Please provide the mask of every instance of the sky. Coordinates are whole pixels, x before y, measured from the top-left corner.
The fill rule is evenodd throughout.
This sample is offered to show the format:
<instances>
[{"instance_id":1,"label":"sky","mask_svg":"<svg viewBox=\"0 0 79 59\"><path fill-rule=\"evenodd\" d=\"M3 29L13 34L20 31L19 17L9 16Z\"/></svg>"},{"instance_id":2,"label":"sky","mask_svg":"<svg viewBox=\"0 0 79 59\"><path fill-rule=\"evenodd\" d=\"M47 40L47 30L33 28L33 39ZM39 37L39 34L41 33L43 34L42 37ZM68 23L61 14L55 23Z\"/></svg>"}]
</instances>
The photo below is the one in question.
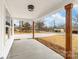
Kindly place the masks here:
<instances>
[{"instance_id":1,"label":"sky","mask_svg":"<svg viewBox=\"0 0 79 59\"><path fill-rule=\"evenodd\" d=\"M48 16L44 18L45 20L45 25L49 27L54 25L53 21L55 20L55 22L56 26L65 24L65 19L66 13L64 9L60 10L62 11L57 12L57 13L50 16ZM78 6L76 5L74 5L72 11L72 18L76 17L76 16L78 13Z\"/></svg>"},{"instance_id":2,"label":"sky","mask_svg":"<svg viewBox=\"0 0 79 59\"><path fill-rule=\"evenodd\" d=\"M54 14L49 16L49 15L45 17L44 18L44 24L49 27L54 26L54 19L55 21L56 26L65 24L65 17L66 13L64 9L62 9L62 10L57 12L57 13ZM78 6L76 5L74 5L72 11L72 17L74 18L78 13ZM19 25L18 21L13 21L17 24L15 25Z\"/></svg>"}]
</instances>

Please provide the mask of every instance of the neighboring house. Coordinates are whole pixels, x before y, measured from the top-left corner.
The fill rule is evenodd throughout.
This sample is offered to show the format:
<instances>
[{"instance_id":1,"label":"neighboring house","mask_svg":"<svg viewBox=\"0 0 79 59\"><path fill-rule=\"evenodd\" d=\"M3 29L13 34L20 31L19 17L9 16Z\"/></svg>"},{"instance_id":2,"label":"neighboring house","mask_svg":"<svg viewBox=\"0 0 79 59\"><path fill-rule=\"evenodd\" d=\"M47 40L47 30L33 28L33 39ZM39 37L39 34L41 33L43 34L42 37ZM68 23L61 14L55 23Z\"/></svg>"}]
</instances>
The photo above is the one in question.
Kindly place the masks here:
<instances>
[{"instance_id":1,"label":"neighboring house","mask_svg":"<svg viewBox=\"0 0 79 59\"><path fill-rule=\"evenodd\" d=\"M54 29L54 32L64 32L64 29Z\"/></svg>"},{"instance_id":2,"label":"neighboring house","mask_svg":"<svg viewBox=\"0 0 79 59\"><path fill-rule=\"evenodd\" d=\"M72 33L78 34L78 28L73 28L72 31Z\"/></svg>"}]
</instances>

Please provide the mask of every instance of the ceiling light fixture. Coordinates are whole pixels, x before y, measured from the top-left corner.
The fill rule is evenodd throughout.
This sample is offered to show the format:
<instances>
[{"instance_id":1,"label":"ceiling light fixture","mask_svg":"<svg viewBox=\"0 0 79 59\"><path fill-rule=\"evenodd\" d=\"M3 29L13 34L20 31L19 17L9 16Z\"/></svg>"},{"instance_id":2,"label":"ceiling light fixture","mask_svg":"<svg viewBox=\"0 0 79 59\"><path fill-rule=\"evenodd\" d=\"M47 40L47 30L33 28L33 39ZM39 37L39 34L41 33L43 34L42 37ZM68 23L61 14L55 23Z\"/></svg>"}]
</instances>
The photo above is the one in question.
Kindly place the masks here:
<instances>
[{"instance_id":1,"label":"ceiling light fixture","mask_svg":"<svg viewBox=\"0 0 79 59\"><path fill-rule=\"evenodd\" d=\"M27 8L28 6L28 11L33 11L34 9L34 5L28 5Z\"/></svg>"}]
</instances>

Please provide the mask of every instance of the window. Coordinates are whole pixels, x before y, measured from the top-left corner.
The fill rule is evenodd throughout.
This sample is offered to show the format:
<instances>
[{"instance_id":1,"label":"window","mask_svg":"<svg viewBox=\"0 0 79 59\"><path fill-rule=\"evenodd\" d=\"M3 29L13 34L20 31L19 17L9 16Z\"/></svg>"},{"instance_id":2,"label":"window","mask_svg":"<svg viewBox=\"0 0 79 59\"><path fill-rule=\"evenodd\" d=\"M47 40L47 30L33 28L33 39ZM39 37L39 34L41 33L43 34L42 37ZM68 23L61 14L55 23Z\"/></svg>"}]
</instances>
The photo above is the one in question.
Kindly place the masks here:
<instances>
[{"instance_id":1,"label":"window","mask_svg":"<svg viewBox=\"0 0 79 59\"><path fill-rule=\"evenodd\" d=\"M10 16L9 12L7 10L7 8L5 14L7 15L5 16L6 22L6 39L9 39L11 37L12 33L12 18Z\"/></svg>"}]
</instances>

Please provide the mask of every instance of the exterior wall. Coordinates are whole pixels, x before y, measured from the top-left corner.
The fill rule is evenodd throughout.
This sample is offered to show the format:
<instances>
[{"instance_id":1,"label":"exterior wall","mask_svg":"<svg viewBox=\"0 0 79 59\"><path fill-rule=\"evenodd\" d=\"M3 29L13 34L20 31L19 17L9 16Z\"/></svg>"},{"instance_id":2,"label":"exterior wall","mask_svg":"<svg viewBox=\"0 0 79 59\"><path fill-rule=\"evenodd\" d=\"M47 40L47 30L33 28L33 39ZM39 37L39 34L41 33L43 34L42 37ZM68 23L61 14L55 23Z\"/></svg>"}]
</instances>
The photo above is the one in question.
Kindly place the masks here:
<instances>
[{"instance_id":1,"label":"exterior wall","mask_svg":"<svg viewBox=\"0 0 79 59\"><path fill-rule=\"evenodd\" d=\"M4 8L5 11L4 11L5 13L4 14L5 15L4 18L5 18L5 25L4 26L5 26L5 29L6 29L7 25L9 30L8 30L8 33L6 34L6 32L5 32L5 39L4 39L5 41L4 41L4 59L6 59L8 55L9 52L12 45L12 44L14 40L13 33L15 31L13 29L15 29L13 28L14 25L13 25L13 22L11 22L12 21L11 15L9 14L8 10L6 8ZM6 24L6 21L8 21L10 25L8 25ZM6 38L7 35L7 38ZM8 17L8 18L7 18ZM6 31L6 30L5 31Z\"/></svg>"},{"instance_id":2,"label":"exterior wall","mask_svg":"<svg viewBox=\"0 0 79 59\"><path fill-rule=\"evenodd\" d=\"M4 24L3 19L3 13L2 15L3 11L3 2L4 1L0 0L1 1L0 4L0 59L3 57L3 44L4 34L3 36L4 32L4 25L3 22Z\"/></svg>"},{"instance_id":3,"label":"exterior wall","mask_svg":"<svg viewBox=\"0 0 79 59\"><path fill-rule=\"evenodd\" d=\"M9 32L10 38L7 39L6 36L6 20L5 15L6 17L5 11L5 7L3 1L4 0L0 0L1 1L0 4L0 59L6 59L10 49L14 40L13 33L14 35L13 31L14 33L14 29L13 25L14 27L13 23L12 21L12 26L11 25ZM11 35L11 31L10 33L11 29L12 28L12 33Z\"/></svg>"}]
</instances>

